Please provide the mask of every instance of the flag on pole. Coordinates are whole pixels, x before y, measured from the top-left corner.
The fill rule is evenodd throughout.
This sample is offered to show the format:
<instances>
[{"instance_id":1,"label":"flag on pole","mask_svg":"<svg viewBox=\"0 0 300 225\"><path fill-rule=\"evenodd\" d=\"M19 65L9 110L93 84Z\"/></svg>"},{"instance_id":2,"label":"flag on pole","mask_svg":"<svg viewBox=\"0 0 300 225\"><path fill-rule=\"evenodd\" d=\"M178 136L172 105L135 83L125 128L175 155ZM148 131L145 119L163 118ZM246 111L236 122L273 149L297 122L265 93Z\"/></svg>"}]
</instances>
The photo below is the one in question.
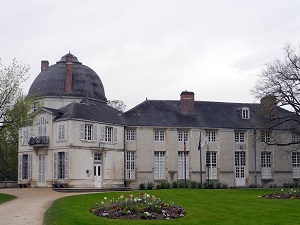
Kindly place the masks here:
<instances>
[{"instance_id":1,"label":"flag on pole","mask_svg":"<svg viewBox=\"0 0 300 225\"><path fill-rule=\"evenodd\" d=\"M209 135L207 135L204 140L202 144L201 143L201 148L206 148L204 147L208 146L208 141L209 143L208 136Z\"/></svg>"},{"instance_id":2,"label":"flag on pole","mask_svg":"<svg viewBox=\"0 0 300 225\"><path fill-rule=\"evenodd\" d=\"M184 152L186 152L186 141L184 136L184 150L183 148Z\"/></svg>"},{"instance_id":3,"label":"flag on pole","mask_svg":"<svg viewBox=\"0 0 300 225\"><path fill-rule=\"evenodd\" d=\"M200 131L199 140L198 147L198 151L201 150L201 133Z\"/></svg>"}]
</instances>

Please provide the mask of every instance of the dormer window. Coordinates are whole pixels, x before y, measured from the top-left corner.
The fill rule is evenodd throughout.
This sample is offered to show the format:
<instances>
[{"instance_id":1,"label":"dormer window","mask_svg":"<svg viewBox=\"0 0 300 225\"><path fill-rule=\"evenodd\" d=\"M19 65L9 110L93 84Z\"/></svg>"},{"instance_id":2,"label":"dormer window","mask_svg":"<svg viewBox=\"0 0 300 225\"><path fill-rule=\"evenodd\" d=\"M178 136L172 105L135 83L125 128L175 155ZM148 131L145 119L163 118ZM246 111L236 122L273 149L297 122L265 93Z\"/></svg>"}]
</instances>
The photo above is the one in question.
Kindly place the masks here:
<instances>
[{"instance_id":1,"label":"dormer window","mask_svg":"<svg viewBox=\"0 0 300 225\"><path fill-rule=\"evenodd\" d=\"M42 115L38 118L37 125L38 136L45 136L47 132L46 131L46 127L47 119L45 115Z\"/></svg>"},{"instance_id":2,"label":"dormer window","mask_svg":"<svg viewBox=\"0 0 300 225\"><path fill-rule=\"evenodd\" d=\"M242 119L250 119L250 109L248 107L244 107L243 109L242 107Z\"/></svg>"}]
</instances>

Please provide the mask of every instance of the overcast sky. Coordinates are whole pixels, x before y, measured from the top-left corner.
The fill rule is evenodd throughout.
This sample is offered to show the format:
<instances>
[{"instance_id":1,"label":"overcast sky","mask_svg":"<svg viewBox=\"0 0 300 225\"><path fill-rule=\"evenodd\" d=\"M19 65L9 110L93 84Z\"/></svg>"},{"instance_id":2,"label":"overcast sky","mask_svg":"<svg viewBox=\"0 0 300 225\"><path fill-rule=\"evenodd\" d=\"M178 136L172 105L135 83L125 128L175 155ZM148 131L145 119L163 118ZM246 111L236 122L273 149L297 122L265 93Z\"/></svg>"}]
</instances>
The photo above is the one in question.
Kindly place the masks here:
<instances>
[{"instance_id":1,"label":"overcast sky","mask_svg":"<svg viewBox=\"0 0 300 225\"><path fill-rule=\"evenodd\" d=\"M40 71L40 60L49 60L50 65L54 64L70 51L85 65L93 69L100 77L104 85L107 98L111 100L121 99L130 108L147 99L178 100L181 92L185 90L194 91L196 100L207 101L238 102L259 102L250 93L264 64L282 57L284 44L288 43L299 47L300 35L300 0L251 0L143 0L51 0L47 1L35 0L1 0L0 14L0 57L3 64L8 64L14 58L30 66L30 79L24 84L24 92L28 92L29 87Z\"/></svg>"}]
</instances>

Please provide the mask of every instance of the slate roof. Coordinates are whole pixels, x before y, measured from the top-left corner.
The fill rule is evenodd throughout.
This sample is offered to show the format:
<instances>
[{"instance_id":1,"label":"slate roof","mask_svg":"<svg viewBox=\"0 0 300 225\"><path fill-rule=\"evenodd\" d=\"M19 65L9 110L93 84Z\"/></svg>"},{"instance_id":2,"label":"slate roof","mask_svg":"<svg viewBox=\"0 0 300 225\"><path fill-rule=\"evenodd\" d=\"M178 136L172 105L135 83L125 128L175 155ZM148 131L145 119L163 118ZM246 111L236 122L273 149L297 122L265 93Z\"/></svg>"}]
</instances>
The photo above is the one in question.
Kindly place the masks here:
<instances>
[{"instance_id":1,"label":"slate roof","mask_svg":"<svg viewBox=\"0 0 300 225\"><path fill-rule=\"evenodd\" d=\"M84 100L83 100L79 103L74 102L67 105L59 109L59 113L57 113L57 118L56 116L55 121L71 119L80 119L90 121L95 121L103 123L122 125L125 125L125 122L119 111L109 106L104 102L95 101L86 99Z\"/></svg>"},{"instance_id":2,"label":"slate roof","mask_svg":"<svg viewBox=\"0 0 300 225\"><path fill-rule=\"evenodd\" d=\"M90 68L82 64L72 53L72 91L70 92L65 91L66 61L66 55L62 57L60 61L53 65L41 71L32 84L29 90L28 95L35 96L41 96L45 97L50 96L55 96L53 97L62 96L85 97L102 101L106 101L105 93L103 85L101 80L99 76Z\"/></svg>"},{"instance_id":3,"label":"slate roof","mask_svg":"<svg viewBox=\"0 0 300 225\"><path fill-rule=\"evenodd\" d=\"M271 122L266 125L264 118L261 113L261 105L253 103L235 103L221 102L199 101L195 101L195 114L183 114L180 110L180 101L164 100L146 100L123 114L123 116L128 126L142 126L165 127L187 127L222 128L240 129L261 128L271 128L276 122ZM250 110L250 119L242 119L241 109L247 106ZM292 115L292 113L282 108L278 107L278 115L283 116ZM285 129L288 127L280 125L275 128L277 129Z\"/></svg>"}]
</instances>

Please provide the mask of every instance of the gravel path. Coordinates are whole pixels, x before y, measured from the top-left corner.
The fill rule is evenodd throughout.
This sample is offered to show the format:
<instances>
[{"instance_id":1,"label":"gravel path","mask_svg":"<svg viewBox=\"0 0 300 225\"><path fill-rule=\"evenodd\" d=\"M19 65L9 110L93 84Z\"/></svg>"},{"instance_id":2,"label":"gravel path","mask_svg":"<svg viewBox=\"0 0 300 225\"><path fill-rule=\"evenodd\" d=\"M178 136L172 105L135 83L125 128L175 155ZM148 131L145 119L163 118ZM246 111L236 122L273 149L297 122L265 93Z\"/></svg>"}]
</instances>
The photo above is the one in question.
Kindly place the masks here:
<instances>
[{"instance_id":1,"label":"gravel path","mask_svg":"<svg viewBox=\"0 0 300 225\"><path fill-rule=\"evenodd\" d=\"M61 198L61 197L79 194L83 193L62 193L54 191L49 188L26 188L22 189L18 188L14 188L10 189L0 189L0 193L3 193L13 195L18 197L11 201L6 202L0 205L0 225L43 225L43 218L46 211L55 199Z\"/></svg>"}]
</instances>

